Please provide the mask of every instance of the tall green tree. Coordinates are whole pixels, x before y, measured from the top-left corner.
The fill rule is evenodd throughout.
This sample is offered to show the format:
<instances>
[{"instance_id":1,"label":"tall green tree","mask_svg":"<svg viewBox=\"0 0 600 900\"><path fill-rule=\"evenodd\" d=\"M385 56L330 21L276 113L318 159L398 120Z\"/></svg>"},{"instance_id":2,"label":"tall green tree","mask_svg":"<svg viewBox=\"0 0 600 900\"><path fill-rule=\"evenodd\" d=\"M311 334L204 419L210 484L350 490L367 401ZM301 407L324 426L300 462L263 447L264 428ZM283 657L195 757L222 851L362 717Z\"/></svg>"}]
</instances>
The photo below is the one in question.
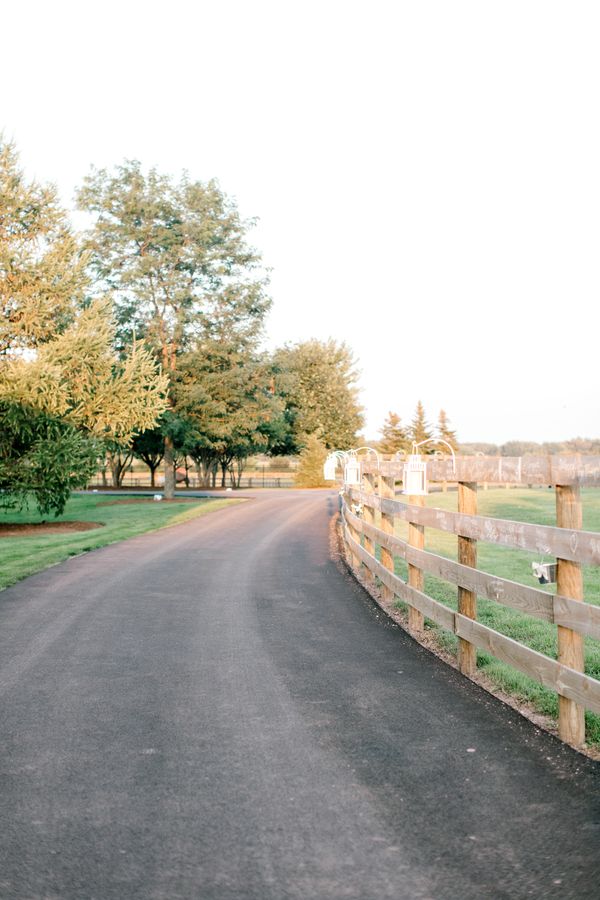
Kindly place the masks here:
<instances>
[{"instance_id":1,"label":"tall green tree","mask_svg":"<svg viewBox=\"0 0 600 900\"><path fill-rule=\"evenodd\" d=\"M156 472L159 467L164 455L164 436L159 426L142 432L134 437L132 444L132 448L133 454L147 465L150 470L151 476L151 486L155 488Z\"/></svg>"},{"instance_id":2,"label":"tall green tree","mask_svg":"<svg viewBox=\"0 0 600 900\"><path fill-rule=\"evenodd\" d=\"M357 435L364 422L363 410L358 400L358 374L353 353L347 344L335 342L332 338L326 341L312 340L286 345L275 352L273 359L277 375L277 390L285 402L286 416L291 438L283 447L284 452L296 452L306 444L309 435L318 434L327 448L348 449L356 444Z\"/></svg>"},{"instance_id":3,"label":"tall green tree","mask_svg":"<svg viewBox=\"0 0 600 900\"><path fill-rule=\"evenodd\" d=\"M426 414L422 403L419 399L416 406L415 411L408 430L408 437L411 442L421 443L423 441L430 440L433 436L433 431L426 418ZM422 448L420 452L427 454L435 451L434 445L430 444Z\"/></svg>"},{"instance_id":4,"label":"tall green tree","mask_svg":"<svg viewBox=\"0 0 600 900\"><path fill-rule=\"evenodd\" d=\"M138 342L119 360L113 349L115 335L109 302L101 299L89 304L85 301L89 286L86 264L53 189L25 180L14 145L0 141L0 303L3 313L0 323L0 505L16 505L33 496L42 512L61 512L71 489L85 484L95 468L100 443L107 440L129 441L135 430L152 426L164 408L166 380L158 374L152 355Z\"/></svg>"},{"instance_id":5,"label":"tall green tree","mask_svg":"<svg viewBox=\"0 0 600 900\"><path fill-rule=\"evenodd\" d=\"M176 404L189 429L182 447L192 456L204 481L212 477L219 468L221 472L221 483L224 487L228 475L233 486L238 486L247 457L269 449L281 425L283 402L272 392L272 368L269 361L257 354L250 353L242 341L236 349L231 339L228 344L221 342L205 342L195 351L181 357L175 392Z\"/></svg>"},{"instance_id":6,"label":"tall green tree","mask_svg":"<svg viewBox=\"0 0 600 900\"><path fill-rule=\"evenodd\" d=\"M226 334L243 335L250 344L256 340L270 303L265 293L266 279L258 253L247 244L247 232L252 222L242 221L233 201L227 198L214 180L206 183L190 180L187 174L177 181L152 170L145 175L139 162L129 160L112 171L92 170L78 193L78 207L94 217L94 223L86 235L86 247L91 255L91 265L99 290L112 289L122 342L126 346L136 333L150 343L170 380L169 399L172 414L177 415L175 386L180 356L196 349L199 340L215 340ZM164 432L165 496L172 497L174 490L174 440L168 430Z\"/></svg>"},{"instance_id":7,"label":"tall green tree","mask_svg":"<svg viewBox=\"0 0 600 900\"><path fill-rule=\"evenodd\" d=\"M400 451L404 451L409 448L409 443L406 429L403 427L400 416L396 413L390 411L381 429L382 438L379 442L379 449L381 453L388 455L392 455Z\"/></svg>"}]
</instances>

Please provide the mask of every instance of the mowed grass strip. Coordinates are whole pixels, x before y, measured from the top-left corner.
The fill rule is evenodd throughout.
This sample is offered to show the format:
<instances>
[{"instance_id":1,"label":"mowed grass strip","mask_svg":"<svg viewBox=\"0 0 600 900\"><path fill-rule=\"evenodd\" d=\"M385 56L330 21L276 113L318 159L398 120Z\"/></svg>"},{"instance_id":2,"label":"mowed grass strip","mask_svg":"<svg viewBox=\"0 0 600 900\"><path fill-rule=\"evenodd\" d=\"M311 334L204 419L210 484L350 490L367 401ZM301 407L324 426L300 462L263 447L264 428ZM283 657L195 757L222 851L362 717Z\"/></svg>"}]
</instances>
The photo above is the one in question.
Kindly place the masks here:
<instances>
[{"instance_id":1,"label":"mowed grass strip","mask_svg":"<svg viewBox=\"0 0 600 900\"><path fill-rule=\"evenodd\" d=\"M101 527L86 531L49 534L30 534L26 536L0 537L0 590L28 576L75 555L147 532L182 523L243 501L235 499L201 499L183 502L156 502L149 498L136 498L141 502L134 502L131 496L116 497L99 494L72 496L68 501L64 514L58 518L41 516L34 507L20 511L0 510L0 524L16 523L67 522L77 521L101 523Z\"/></svg>"},{"instance_id":2,"label":"mowed grass strip","mask_svg":"<svg viewBox=\"0 0 600 900\"><path fill-rule=\"evenodd\" d=\"M487 490L480 488L478 494L478 513L483 516L546 525L556 525L556 503L554 489L505 489L495 488ZM481 597L477 601L477 620L495 630L552 658L557 658L557 626ZM538 711L553 718L558 716L558 702L556 694L487 653L478 650L477 666L497 687L530 704ZM526 551L478 542L478 569L530 586L541 587L532 574L531 563L552 560ZM457 537L431 528L425 528L426 550L457 560ZM600 489L583 489L582 494L584 531L600 531ZM457 588L432 576L425 575L425 593L453 609L457 609ZM600 605L600 569L596 567L583 567L585 602ZM600 641L585 637L585 672L600 680ZM428 506L453 511L457 509L457 492L429 494L426 501ZM456 652L458 641L456 636L427 621L427 626L444 649ZM600 744L600 716L586 711L587 734L589 743ZM396 560L396 572L403 580L407 580L407 567L403 560ZM407 540L407 523L396 522L397 537ZM549 593L556 593L556 585L546 585L542 589ZM405 608L404 604L398 603L398 608Z\"/></svg>"}]
</instances>

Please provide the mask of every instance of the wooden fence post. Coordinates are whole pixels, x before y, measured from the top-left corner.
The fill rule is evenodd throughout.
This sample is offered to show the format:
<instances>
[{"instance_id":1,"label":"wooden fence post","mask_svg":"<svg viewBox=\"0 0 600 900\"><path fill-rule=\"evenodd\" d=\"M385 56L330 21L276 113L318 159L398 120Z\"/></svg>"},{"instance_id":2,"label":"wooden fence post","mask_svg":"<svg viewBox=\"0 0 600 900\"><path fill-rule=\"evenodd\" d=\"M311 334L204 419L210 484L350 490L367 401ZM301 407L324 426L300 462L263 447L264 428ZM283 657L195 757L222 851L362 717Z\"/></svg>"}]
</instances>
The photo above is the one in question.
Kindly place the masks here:
<instances>
[{"instance_id":1,"label":"wooden fence post","mask_svg":"<svg viewBox=\"0 0 600 900\"><path fill-rule=\"evenodd\" d=\"M381 499L395 499L395 477L379 475L379 495ZM389 550L382 546L381 549L381 564L393 574L395 569L393 555ZM394 517L381 511L381 530L388 534L394 535ZM393 601L394 595L393 590L382 584L382 596L384 601L389 603Z\"/></svg>"},{"instance_id":2,"label":"wooden fence post","mask_svg":"<svg viewBox=\"0 0 600 900\"><path fill-rule=\"evenodd\" d=\"M425 543L424 530L424 526L409 521L408 526L408 544L412 547L423 550ZM424 588L424 573L419 567L409 564L408 567L408 584L413 587L422 592ZM420 611L409 605L408 620L408 626L411 631L422 631L424 626L424 616ZM409 505L425 507L425 497L412 495L407 497Z\"/></svg>"},{"instance_id":3,"label":"wooden fence post","mask_svg":"<svg viewBox=\"0 0 600 900\"><path fill-rule=\"evenodd\" d=\"M458 512L464 514L477 515L477 482L458 482ZM458 662L460 672L471 677L475 673L476 665L476 647L465 639L459 637ZM464 565L477 568L477 540L465 537L458 535L458 562ZM458 613L472 619L476 619L477 597L476 592L458 586Z\"/></svg>"},{"instance_id":4,"label":"wooden fence post","mask_svg":"<svg viewBox=\"0 0 600 900\"><path fill-rule=\"evenodd\" d=\"M363 491L367 494L373 494L375 491L375 475L363 473L362 479L363 483ZM363 509L362 518L368 524L375 525L375 518L374 509L364 504ZM365 534L363 537L364 545L364 549L373 556L375 555L375 549L373 540ZM365 565L365 574L367 582L371 585L374 581L374 577L372 571Z\"/></svg>"},{"instance_id":5,"label":"wooden fence post","mask_svg":"<svg viewBox=\"0 0 600 900\"><path fill-rule=\"evenodd\" d=\"M359 571L361 563L360 559L351 546L349 546L351 566L357 573ZM351 537L358 543L360 543L360 535L348 519L347 522L347 526ZM344 495L344 500L347 506L349 506L351 511L352 500L350 491L347 491Z\"/></svg>"},{"instance_id":6,"label":"wooden fence post","mask_svg":"<svg viewBox=\"0 0 600 900\"><path fill-rule=\"evenodd\" d=\"M584 708L573 701L559 695L559 737L576 748L585 742L585 729ZM582 507L579 487L574 485L564 486L556 485L556 501L557 523L559 527L575 530L582 530ZM569 628L558 626L558 661L563 664L580 672L584 672L584 656L583 637ZM557 558L557 594L579 601L584 599L581 564L573 561Z\"/></svg>"}]
</instances>

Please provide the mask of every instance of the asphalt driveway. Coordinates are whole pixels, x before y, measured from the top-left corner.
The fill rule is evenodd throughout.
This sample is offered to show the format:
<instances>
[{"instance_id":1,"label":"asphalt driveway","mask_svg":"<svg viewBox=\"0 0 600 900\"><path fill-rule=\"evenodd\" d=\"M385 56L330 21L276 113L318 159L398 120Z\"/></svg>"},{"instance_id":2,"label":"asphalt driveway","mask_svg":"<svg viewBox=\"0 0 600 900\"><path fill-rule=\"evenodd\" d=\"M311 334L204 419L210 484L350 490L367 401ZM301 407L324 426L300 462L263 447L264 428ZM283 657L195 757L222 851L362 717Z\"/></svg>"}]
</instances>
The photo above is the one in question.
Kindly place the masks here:
<instances>
[{"instance_id":1,"label":"asphalt driveway","mask_svg":"<svg viewBox=\"0 0 600 900\"><path fill-rule=\"evenodd\" d=\"M193 898L227 900L430 898L597 898L600 894L600 767L560 744L423 650L378 610L358 584L329 556L329 523L338 503L332 491L257 491L247 503L75 558L0 593L0 652L1 760L0 897L75 900L135 900Z\"/></svg>"}]
</instances>

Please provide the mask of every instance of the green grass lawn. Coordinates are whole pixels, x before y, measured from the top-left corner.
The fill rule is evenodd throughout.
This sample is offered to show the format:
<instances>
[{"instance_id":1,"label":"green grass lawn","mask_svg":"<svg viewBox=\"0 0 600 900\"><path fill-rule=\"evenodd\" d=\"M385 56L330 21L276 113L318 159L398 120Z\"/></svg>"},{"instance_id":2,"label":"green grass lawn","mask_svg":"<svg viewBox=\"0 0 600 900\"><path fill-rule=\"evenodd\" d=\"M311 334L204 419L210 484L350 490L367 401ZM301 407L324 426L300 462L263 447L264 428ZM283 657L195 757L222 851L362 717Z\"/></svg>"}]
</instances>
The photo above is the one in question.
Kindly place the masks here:
<instances>
[{"instance_id":1,"label":"green grass lawn","mask_svg":"<svg viewBox=\"0 0 600 900\"><path fill-rule=\"evenodd\" d=\"M20 511L0 510L0 524L78 521L101 523L102 527L88 531L8 537L0 537L0 590L29 575L36 573L69 557L146 532L181 523L242 501L230 499L199 499L195 502L156 502L142 498L136 503L128 502L134 498L97 494L73 496L69 499L64 514L56 519L41 516L34 507Z\"/></svg>"},{"instance_id":2,"label":"green grass lawn","mask_svg":"<svg viewBox=\"0 0 600 900\"><path fill-rule=\"evenodd\" d=\"M480 515L547 525L556 525L554 490L544 489L480 489L478 495L478 511ZM485 598L478 598L478 621L554 659L557 655L557 627ZM558 712L558 702L556 694L486 653L478 650L478 668L500 688L532 704L538 711L555 718ZM531 570L531 563L542 561L535 553L478 542L478 569L531 586L540 587ZM425 532L426 550L457 560L457 537L426 527ZM600 489L582 490L584 530L600 532ZM457 607L457 588L432 576L425 575L425 593L453 609ZM585 601L600 606L600 568L584 567ZM585 637L585 672L600 680L600 641ZM430 493L426 505L453 511L457 510L457 493ZM426 623L446 650L456 651L458 638L430 622ZM600 716L586 712L588 742L600 744ZM407 567L403 560L396 560L396 573L406 581ZM407 522L398 522L396 528L397 537L407 540ZM551 593L555 592L556 584L542 588Z\"/></svg>"}]
</instances>

